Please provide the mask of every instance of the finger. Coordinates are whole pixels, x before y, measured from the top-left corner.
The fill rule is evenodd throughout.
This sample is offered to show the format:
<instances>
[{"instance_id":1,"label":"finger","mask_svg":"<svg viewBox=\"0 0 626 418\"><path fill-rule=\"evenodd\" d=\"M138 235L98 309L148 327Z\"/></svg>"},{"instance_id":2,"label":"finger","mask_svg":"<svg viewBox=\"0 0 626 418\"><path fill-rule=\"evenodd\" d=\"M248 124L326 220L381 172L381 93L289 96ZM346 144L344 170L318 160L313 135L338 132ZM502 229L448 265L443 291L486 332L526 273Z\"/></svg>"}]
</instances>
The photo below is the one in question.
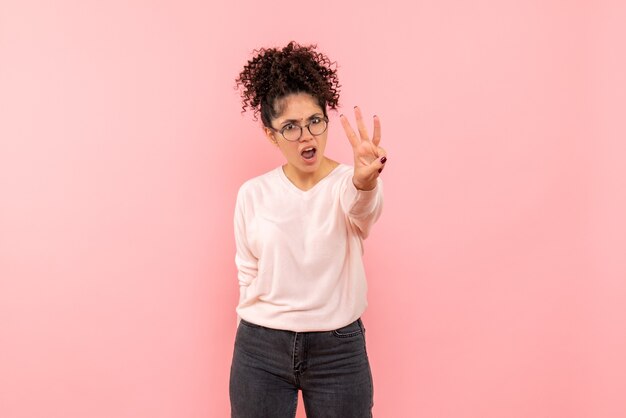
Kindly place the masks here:
<instances>
[{"instance_id":1,"label":"finger","mask_svg":"<svg viewBox=\"0 0 626 418\"><path fill-rule=\"evenodd\" d=\"M369 137L365 126L360 108L357 106L354 107L357 125L361 141L369 141Z\"/></svg>"},{"instance_id":2,"label":"finger","mask_svg":"<svg viewBox=\"0 0 626 418\"><path fill-rule=\"evenodd\" d=\"M385 166L387 161L387 157L383 155L383 156L380 157L373 160L366 165L368 174L370 175L374 175L374 173L381 173Z\"/></svg>"},{"instance_id":3,"label":"finger","mask_svg":"<svg viewBox=\"0 0 626 418\"><path fill-rule=\"evenodd\" d=\"M340 114L340 120L345 133L353 148L354 147L358 147L358 146L360 142L346 117L342 114L341 116Z\"/></svg>"},{"instance_id":4,"label":"finger","mask_svg":"<svg viewBox=\"0 0 626 418\"><path fill-rule=\"evenodd\" d=\"M378 116L374 115L374 129L372 141L374 145L378 146L380 142L381 138L381 127L380 120Z\"/></svg>"},{"instance_id":5,"label":"finger","mask_svg":"<svg viewBox=\"0 0 626 418\"><path fill-rule=\"evenodd\" d=\"M379 150L372 142L367 141L362 141L359 150L359 154L368 160L368 164L380 157Z\"/></svg>"},{"instance_id":6,"label":"finger","mask_svg":"<svg viewBox=\"0 0 626 418\"><path fill-rule=\"evenodd\" d=\"M380 173L384 170L386 162L387 162L387 157L385 156L380 157L382 158L377 159L378 167L377 171Z\"/></svg>"}]
</instances>

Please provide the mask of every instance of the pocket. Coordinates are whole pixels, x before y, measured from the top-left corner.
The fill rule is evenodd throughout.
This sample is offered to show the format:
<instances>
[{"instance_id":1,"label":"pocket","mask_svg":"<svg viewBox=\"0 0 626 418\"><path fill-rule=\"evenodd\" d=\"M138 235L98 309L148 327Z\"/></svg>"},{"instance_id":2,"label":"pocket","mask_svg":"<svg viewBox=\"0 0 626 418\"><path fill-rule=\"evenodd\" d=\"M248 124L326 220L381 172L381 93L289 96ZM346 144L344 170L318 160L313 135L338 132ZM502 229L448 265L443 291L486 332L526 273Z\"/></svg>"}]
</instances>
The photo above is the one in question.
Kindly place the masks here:
<instances>
[{"instance_id":1,"label":"pocket","mask_svg":"<svg viewBox=\"0 0 626 418\"><path fill-rule=\"evenodd\" d=\"M333 335L340 338L348 338L353 337L364 334L365 330L360 319L358 319L352 323L345 326L332 331Z\"/></svg>"}]
</instances>

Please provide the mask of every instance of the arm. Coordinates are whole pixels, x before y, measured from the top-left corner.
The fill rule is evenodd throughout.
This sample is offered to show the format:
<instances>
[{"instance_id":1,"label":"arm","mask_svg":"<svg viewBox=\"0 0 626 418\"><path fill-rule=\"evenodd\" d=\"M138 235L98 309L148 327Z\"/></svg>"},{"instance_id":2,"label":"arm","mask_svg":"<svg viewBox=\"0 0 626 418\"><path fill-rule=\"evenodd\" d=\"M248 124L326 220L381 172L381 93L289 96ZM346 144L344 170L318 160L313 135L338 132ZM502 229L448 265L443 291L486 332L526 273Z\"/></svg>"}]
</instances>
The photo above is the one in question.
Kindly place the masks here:
<instances>
[{"instance_id":1,"label":"arm","mask_svg":"<svg viewBox=\"0 0 626 418\"><path fill-rule=\"evenodd\" d=\"M342 125L353 150L354 158L354 170L351 182L345 186L341 193L342 199L342 207L352 223L357 227L363 238L367 237L370 228L380 215L382 208L382 181L379 177L383 170L387 159L385 150L379 146L381 138L381 127L379 118L374 115L374 127L373 136L370 141L360 109L355 106L355 113L359 136L355 133L344 114L340 116Z\"/></svg>"},{"instance_id":2,"label":"arm","mask_svg":"<svg viewBox=\"0 0 626 418\"><path fill-rule=\"evenodd\" d=\"M245 300L247 288L253 280L257 277L258 267L258 260L249 248L248 243L246 229L245 206L245 201L243 195L243 187L238 191L234 217L234 229L236 248L235 263L237 267L238 275L238 282L240 290L239 305ZM241 321L238 315L237 320L237 325Z\"/></svg>"},{"instance_id":3,"label":"arm","mask_svg":"<svg viewBox=\"0 0 626 418\"><path fill-rule=\"evenodd\" d=\"M357 228L360 234L361 238L365 239L369 234L370 229L380 216L382 212L383 204L383 186L382 179L378 178L376 185L372 190L358 190L352 180L348 178L342 186L340 197L341 205L351 224Z\"/></svg>"}]
</instances>

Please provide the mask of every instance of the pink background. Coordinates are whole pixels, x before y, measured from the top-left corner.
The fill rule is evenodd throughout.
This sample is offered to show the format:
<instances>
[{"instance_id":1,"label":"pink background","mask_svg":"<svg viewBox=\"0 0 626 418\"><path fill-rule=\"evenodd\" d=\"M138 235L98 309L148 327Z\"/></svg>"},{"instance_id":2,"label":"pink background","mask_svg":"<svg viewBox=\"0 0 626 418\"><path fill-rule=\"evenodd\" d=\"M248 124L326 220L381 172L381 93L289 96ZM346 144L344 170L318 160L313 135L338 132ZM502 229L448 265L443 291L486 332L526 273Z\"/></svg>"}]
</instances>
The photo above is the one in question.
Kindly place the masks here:
<instances>
[{"instance_id":1,"label":"pink background","mask_svg":"<svg viewBox=\"0 0 626 418\"><path fill-rule=\"evenodd\" d=\"M353 120L352 105L382 117L383 145L388 151L385 212L365 245L371 304L364 318L375 383L375 417L503 418L570 417L622 418L626 416L626 130L625 2L615 1L344 1L338 2L232 1L221 4L197 1L58 1L1 0L0 11L0 412L1 418L176 418L225 417L229 415L228 378L235 328L236 285L232 215L237 187L245 180L283 163L278 152L263 139L258 122L242 114L233 81L255 47L284 45L290 39L316 44L339 63L343 111ZM349 164L352 155L335 113L331 113L328 155Z\"/></svg>"}]
</instances>

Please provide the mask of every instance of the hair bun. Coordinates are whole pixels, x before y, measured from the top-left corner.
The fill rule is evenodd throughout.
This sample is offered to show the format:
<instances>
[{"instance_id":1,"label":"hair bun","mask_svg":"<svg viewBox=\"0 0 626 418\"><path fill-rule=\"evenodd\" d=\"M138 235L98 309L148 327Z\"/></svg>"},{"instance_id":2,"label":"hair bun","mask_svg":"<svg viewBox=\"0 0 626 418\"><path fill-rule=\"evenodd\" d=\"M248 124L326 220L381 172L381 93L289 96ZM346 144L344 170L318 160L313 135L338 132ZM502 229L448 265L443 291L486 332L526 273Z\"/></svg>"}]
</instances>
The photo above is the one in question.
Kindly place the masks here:
<instances>
[{"instance_id":1,"label":"hair bun","mask_svg":"<svg viewBox=\"0 0 626 418\"><path fill-rule=\"evenodd\" d=\"M316 51L317 45L304 46L292 41L282 49L272 48L262 48L253 52L254 56L246 64L236 80L236 86L241 91L242 105L242 113L248 110L253 110L255 121L260 112L264 125L269 126L272 118L276 117L274 106L275 100L292 93L303 92L310 94L317 99L326 114L326 106L336 110L339 103L339 87L336 66L326 55Z\"/></svg>"}]
</instances>

